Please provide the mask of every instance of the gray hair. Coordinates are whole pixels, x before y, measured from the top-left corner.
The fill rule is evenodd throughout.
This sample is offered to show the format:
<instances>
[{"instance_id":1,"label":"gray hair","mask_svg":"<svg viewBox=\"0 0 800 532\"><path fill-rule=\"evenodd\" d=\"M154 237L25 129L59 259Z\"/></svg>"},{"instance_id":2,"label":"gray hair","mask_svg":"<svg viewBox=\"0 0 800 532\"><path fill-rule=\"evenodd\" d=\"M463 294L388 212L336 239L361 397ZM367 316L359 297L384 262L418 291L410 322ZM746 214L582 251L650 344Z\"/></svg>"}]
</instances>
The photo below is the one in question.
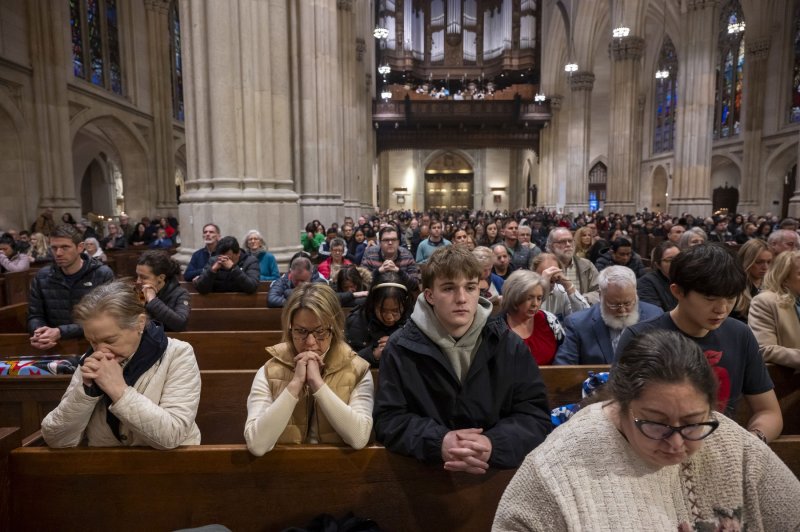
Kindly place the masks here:
<instances>
[{"instance_id":1,"label":"gray hair","mask_svg":"<svg viewBox=\"0 0 800 532\"><path fill-rule=\"evenodd\" d=\"M264 238L258 230L252 229L245 233L242 243L244 248L249 251L247 244L249 238L254 235L261 241L260 249L266 251L266 243Z\"/></svg>"},{"instance_id":2,"label":"gray hair","mask_svg":"<svg viewBox=\"0 0 800 532\"><path fill-rule=\"evenodd\" d=\"M335 247L341 247L346 249L346 245L344 240L342 238L336 237L334 238L333 238L330 244L330 249L332 249Z\"/></svg>"},{"instance_id":3,"label":"gray hair","mask_svg":"<svg viewBox=\"0 0 800 532\"><path fill-rule=\"evenodd\" d=\"M698 227L693 227L695 228L688 229L682 234L679 240L678 245L681 250L688 248L690 242L693 237L698 236L702 238L704 243L708 241L707 233L702 229Z\"/></svg>"},{"instance_id":4,"label":"gray hair","mask_svg":"<svg viewBox=\"0 0 800 532\"><path fill-rule=\"evenodd\" d=\"M493 265L494 259L492 250L487 247L483 246L476 246L472 251L473 256L474 256L482 267Z\"/></svg>"},{"instance_id":5,"label":"gray hair","mask_svg":"<svg viewBox=\"0 0 800 532\"><path fill-rule=\"evenodd\" d=\"M537 286L541 286L543 290L543 296L547 295L549 291L549 285L542 276L535 272L525 269L521 269L513 272L503 284L503 289L502 310L505 312L513 311L526 299L528 291Z\"/></svg>"},{"instance_id":6,"label":"gray hair","mask_svg":"<svg viewBox=\"0 0 800 532\"><path fill-rule=\"evenodd\" d=\"M797 239L799 237L795 231L784 229L779 229L774 231L768 236L767 243L771 247L786 239L793 238Z\"/></svg>"},{"instance_id":7,"label":"gray hair","mask_svg":"<svg viewBox=\"0 0 800 532\"><path fill-rule=\"evenodd\" d=\"M312 262L306 257L300 256L295 258L292 262L290 266L290 271L294 272L307 271L312 271Z\"/></svg>"},{"instance_id":8,"label":"gray hair","mask_svg":"<svg viewBox=\"0 0 800 532\"><path fill-rule=\"evenodd\" d=\"M559 231L566 231L572 237L572 232L568 228L562 227L556 227L549 232L547 237L546 244L546 249L548 252L552 252L552 244L555 239L555 234Z\"/></svg>"},{"instance_id":9,"label":"gray hair","mask_svg":"<svg viewBox=\"0 0 800 532\"><path fill-rule=\"evenodd\" d=\"M76 322L82 324L89 320L106 313L111 315L121 329L133 329L139 322L140 316L146 313L131 283L121 280L117 280L96 287L82 298L73 308L73 316Z\"/></svg>"},{"instance_id":10,"label":"gray hair","mask_svg":"<svg viewBox=\"0 0 800 532\"><path fill-rule=\"evenodd\" d=\"M605 292L609 285L613 285L623 287L632 286L635 291L637 284L636 274L629 268L625 266L615 265L603 269L598 276L598 283L601 294ZM505 293L505 283L504 285L504 295Z\"/></svg>"}]
</instances>

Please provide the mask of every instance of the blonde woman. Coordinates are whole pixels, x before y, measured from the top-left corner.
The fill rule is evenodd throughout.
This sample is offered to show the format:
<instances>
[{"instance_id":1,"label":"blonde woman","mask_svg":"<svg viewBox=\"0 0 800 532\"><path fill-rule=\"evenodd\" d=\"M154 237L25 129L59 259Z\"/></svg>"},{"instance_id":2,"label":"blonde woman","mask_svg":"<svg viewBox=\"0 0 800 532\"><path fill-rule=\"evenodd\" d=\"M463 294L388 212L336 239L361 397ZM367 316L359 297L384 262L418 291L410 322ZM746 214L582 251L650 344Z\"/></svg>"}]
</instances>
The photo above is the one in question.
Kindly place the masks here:
<instances>
[{"instance_id":1,"label":"blonde woman","mask_svg":"<svg viewBox=\"0 0 800 532\"><path fill-rule=\"evenodd\" d=\"M588 253L594 242L592 234L592 229L588 227L581 227L576 231L574 236L575 248L574 255L588 260Z\"/></svg>"},{"instance_id":2,"label":"blonde woman","mask_svg":"<svg viewBox=\"0 0 800 532\"><path fill-rule=\"evenodd\" d=\"M765 277L773 260L773 254L765 241L758 239L751 239L742 246L738 253L739 260L747 276L747 287L740 297L731 316L747 323L750 305L752 300L760 291Z\"/></svg>"},{"instance_id":3,"label":"blonde woman","mask_svg":"<svg viewBox=\"0 0 800 532\"><path fill-rule=\"evenodd\" d=\"M764 279L762 290L751 302L748 318L748 323L758 342L760 351L765 361L794 368L800 370L800 322L797 311L796 302L800 294L800 251L787 251L779 255L774 261Z\"/></svg>"},{"instance_id":4,"label":"blonde woman","mask_svg":"<svg viewBox=\"0 0 800 532\"><path fill-rule=\"evenodd\" d=\"M36 232L30 235L30 246L28 254L32 262L43 262L52 261L52 256L50 252L48 240L44 233Z\"/></svg>"},{"instance_id":5,"label":"blonde woman","mask_svg":"<svg viewBox=\"0 0 800 532\"><path fill-rule=\"evenodd\" d=\"M283 310L283 342L266 350L272 356L256 374L247 403L248 414L244 435L249 451L259 457L272 449L275 444L309 443L346 444L356 449L363 448L369 441L373 420L374 386L368 363L350 348L345 339L343 313L335 292L323 283L306 283L293 291Z\"/></svg>"},{"instance_id":6,"label":"blonde woman","mask_svg":"<svg viewBox=\"0 0 800 532\"><path fill-rule=\"evenodd\" d=\"M172 449L179 445L200 445L200 432L195 422L200 396L200 374L192 346L187 343L167 337L159 323L150 321L132 286L125 281L114 281L92 289L73 309L76 322L81 325L91 348L82 358L60 403L42 422L42 434L49 447L75 447L86 441L89 446L147 446L159 449Z\"/></svg>"}]
</instances>

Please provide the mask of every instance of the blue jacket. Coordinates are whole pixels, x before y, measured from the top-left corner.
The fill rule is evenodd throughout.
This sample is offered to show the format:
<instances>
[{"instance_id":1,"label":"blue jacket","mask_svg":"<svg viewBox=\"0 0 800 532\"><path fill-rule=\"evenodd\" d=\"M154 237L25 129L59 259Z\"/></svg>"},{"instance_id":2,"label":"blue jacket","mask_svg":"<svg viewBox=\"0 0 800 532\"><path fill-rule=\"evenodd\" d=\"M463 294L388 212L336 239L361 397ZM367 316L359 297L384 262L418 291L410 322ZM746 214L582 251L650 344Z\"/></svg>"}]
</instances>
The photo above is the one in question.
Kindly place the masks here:
<instances>
[{"instance_id":1,"label":"blue jacket","mask_svg":"<svg viewBox=\"0 0 800 532\"><path fill-rule=\"evenodd\" d=\"M205 246L204 246L193 253L189 263L184 273L184 280L190 282L201 273L211 258L211 254Z\"/></svg>"},{"instance_id":2,"label":"blue jacket","mask_svg":"<svg viewBox=\"0 0 800 532\"><path fill-rule=\"evenodd\" d=\"M570 314L565 320L566 337L558 350L554 361L555 365L596 365L611 364L615 361L609 330L602 318L600 302L591 308ZM640 322L659 316L663 313L662 309L656 306L639 300Z\"/></svg>"},{"instance_id":3,"label":"blue jacket","mask_svg":"<svg viewBox=\"0 0 800 532\"><path fill-rule=\"evenodd\" d=\"M416 260L417 264L421 264L426 263L435 250L439 247L445 247L451 245L450 241L442 237L440 241L435 243L432 242L428 239L423 240L419 245L416 252Z\"/></svg>"},{"instance_id":4,"label":"blue jacket","mask_svg":"<svg viewBox=\"0 0 800 532\"><path fill-rule=\"evenodd\" d=\"M274 255L266 251L261 250L254 256L259 260L260 268L260 281L274 281L280 278L279 269Z\"/></svg>"}]
</instances>

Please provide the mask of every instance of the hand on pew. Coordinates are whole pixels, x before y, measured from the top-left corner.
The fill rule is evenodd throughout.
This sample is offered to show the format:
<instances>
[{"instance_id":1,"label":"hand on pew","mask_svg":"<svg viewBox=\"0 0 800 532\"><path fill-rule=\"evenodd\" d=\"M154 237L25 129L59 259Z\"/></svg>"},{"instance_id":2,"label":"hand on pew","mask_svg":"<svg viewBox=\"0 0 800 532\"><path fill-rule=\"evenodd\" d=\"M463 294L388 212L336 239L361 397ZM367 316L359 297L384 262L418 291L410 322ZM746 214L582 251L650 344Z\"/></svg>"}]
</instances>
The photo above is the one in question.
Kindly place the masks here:
<instances>
[{"instance_id":1,"label":"hand on pew","mask_svg":"<svg viewBox=\"0 0 800 532\"><path fill-rule=\"evenodd\" d=\"M452 430L445 435L442 444L442 455L445 470L452 471L460 471L472 474L485 474L489 467L488 461L491 455L492 445L490 440L482 434L483 429L477 428Z\"/></svg>"},{"instance_id":2,"label":"hand on pew","mask_svg":"<svg viewBox=\"0 0 800 532\"><path fill-rule=\"evenodd\" d=\"M54 328L43 326L36 329L30 340L31 345L35 348L45 350L55 347L58 341L61 337L61 333L59 328Z\"/></svg>"}]
</instances>

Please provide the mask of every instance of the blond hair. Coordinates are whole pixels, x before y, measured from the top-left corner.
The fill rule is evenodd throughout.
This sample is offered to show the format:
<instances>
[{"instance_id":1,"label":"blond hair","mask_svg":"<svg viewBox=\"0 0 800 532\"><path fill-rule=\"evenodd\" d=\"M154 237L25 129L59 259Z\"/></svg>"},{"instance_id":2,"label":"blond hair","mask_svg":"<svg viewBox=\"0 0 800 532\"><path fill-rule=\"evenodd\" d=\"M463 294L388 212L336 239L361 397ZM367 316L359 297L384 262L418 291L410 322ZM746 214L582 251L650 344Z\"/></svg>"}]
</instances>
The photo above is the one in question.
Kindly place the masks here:
<instances>
[{"instance_id":1,"label":"blond hair","mask_svg":"<svg viewBox=\"0 0 800 532\"><path fill-rule=\"evenodd\" d=\"M302 309L308 310L314 314L324 327L330 327L332 332L332 346L339 343L345 342L344 329L344 315L336 293L327 284L308 282L294 289L283 309L282 316L283 342L288 342L294 350L291 334L291 329L294 316L296 312Z\"/></svg>"},{"instance_id":2,"label":"blond hair","mask_svg":"<svg viewBox=\"0 0 800 532\"><path fill-rule=\"evenodd\" d=\"M786 281L793 272L795 268L800 268L800 250L782 252L775 258L768 271L762 283L762 288L776 293L779 297L780 304L784 306L789 306L795 303L795 295L785 285Z\"/></svg>"}]
</instances>

